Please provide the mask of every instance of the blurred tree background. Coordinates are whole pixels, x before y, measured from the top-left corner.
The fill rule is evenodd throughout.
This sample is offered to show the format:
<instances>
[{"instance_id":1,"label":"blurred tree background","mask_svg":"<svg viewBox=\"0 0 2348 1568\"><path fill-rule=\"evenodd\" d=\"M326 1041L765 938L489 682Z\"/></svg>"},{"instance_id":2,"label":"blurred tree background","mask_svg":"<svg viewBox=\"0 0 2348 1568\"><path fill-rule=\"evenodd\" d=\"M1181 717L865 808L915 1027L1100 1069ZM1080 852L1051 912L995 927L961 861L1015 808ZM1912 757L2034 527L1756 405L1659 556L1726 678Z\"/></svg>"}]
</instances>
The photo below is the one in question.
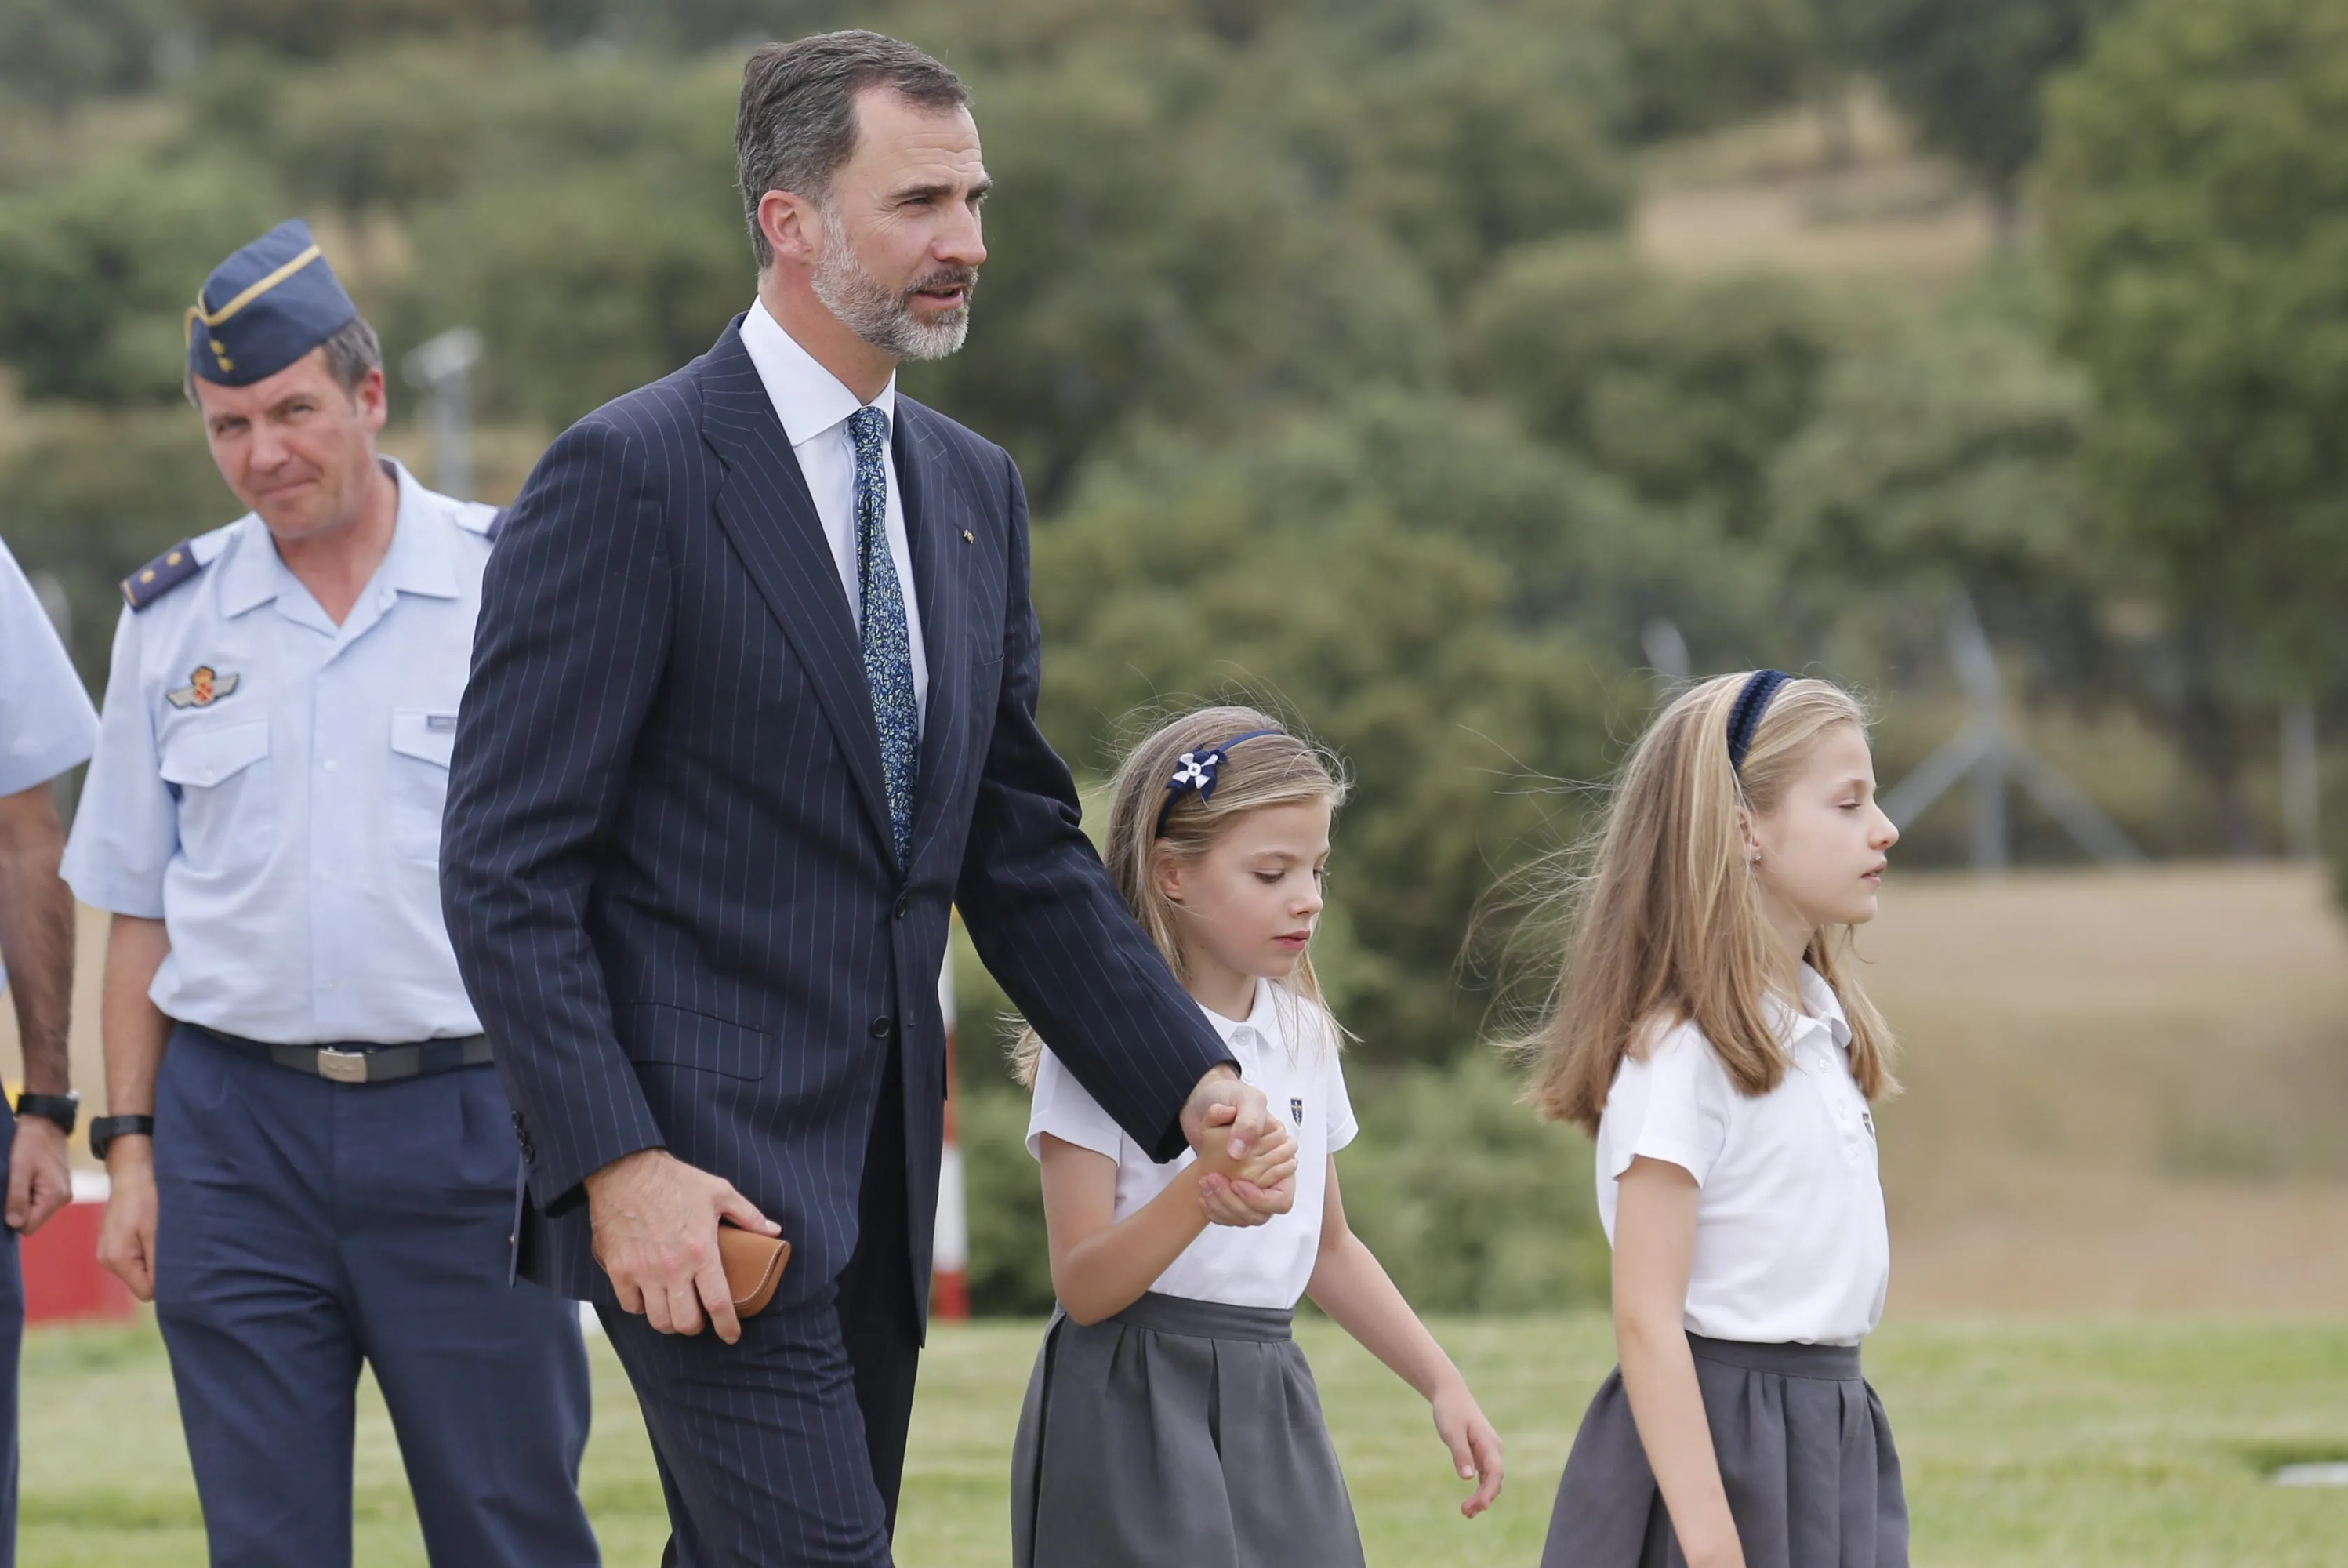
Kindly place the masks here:
<instances>
[{"instance_id":1,"label":"blurred tree background","mask_svg":"<svg viewBox=\"0 0 2348 1568\"><path fill-rule=\"evenodd\" d=\"M2348 587L2348 0L0 0L0 534L69 608L71 641L93 688L101 686L116 578L233 509L179 401L180 313L211 264L270 222L310 218L389 350L395 399L390 446L421 464L399 357L432 334L469 324L486 336L477 392L480 488L508 496L562 423L703 350L754 284L733 183L731 123L746 44L844 25L874 26L922 44L970 80L995 187L976 325L963 354L907 373L907 388L997 439L1021 462L1035 506L1036 593L1046 628L1046 728L1092 777L1105 773L1128 714L1241 692L1292 715L1349 759L1359 787L1341 828L1324 974L1355 1031L1365 1099L1396 1108L1379 1171L1441 1164L1441 1129L1504 1123L1508 1089L1478 1054L1495 991L1469 938L1485 892L1582 829L1591 781L1603 779L1670 675L1764 664L1828 673L1874 693L1883 712L1878 769L1888 786L1960 727L1943 628L1961 604L1986 628L2004 677L2009 718L2150 853L2274 853L2284 844L2279 717L2308 709L2326 734L2346 720L2335 606ZM1447 1185L1362 1178L1365 1229L1457 1238L1418 1283L1430 1305L1520 1303L1593 1289L1585 1161L1553 1134L1493 1135L1488 1161ZM988 1067L1000 995L965 965L965 1079L983 1300L1032 1305L1032 1248L987 1241L988 1225L1033 1239L1018 1111ZM1807 242L1970 235L1927 262L1786 265L1744 246L1758 214L1793 211ZM1464 1219L1478 1192L1582 1172L1533 1253L1499 1244ZM1962 861L1962 813L1945 804L1911 824L1910 864ZM2020 810L2014 852L2027 861L2079 853L2052 822Z\"/></svg>"}]
</instances>

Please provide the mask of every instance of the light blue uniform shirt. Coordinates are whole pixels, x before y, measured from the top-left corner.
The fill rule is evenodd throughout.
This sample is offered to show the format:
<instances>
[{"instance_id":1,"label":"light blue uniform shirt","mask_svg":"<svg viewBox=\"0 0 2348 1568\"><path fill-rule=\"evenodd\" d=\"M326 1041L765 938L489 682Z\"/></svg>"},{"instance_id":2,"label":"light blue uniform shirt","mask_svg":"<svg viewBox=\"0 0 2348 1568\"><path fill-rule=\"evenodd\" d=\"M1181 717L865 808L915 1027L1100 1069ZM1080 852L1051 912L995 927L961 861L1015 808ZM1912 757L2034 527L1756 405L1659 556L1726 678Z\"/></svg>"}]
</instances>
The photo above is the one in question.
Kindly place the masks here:
<instances>
[{"instance_id":1,"label":"light blue uniform shirt","mask_svg":"<svg viewBox=\"0 0 2348 1568\"><path fill-rule=\"evenodd\" d=\"M98 733L98 717L63 645L32 587L4 542L0 542L0 795L13 795L46 782L90 758ZM5 990L5 969L0 966L0 991Z\"/></svg>"},{"instance_id":2,"label":"light blue uniform shirt","mask_svg":"<svg viewBox=\"0 0 2348 1568\"><path fill-rule=\"evenodd\" d=\"M64 860L64 875L84 903L165 923L170 945L149 995L168 1017L269 1043L404 1043L479 1032L441 919L438 869L441 814L495 510L428 492L397 464L386 462L399 486L395 535L385 559L339 628L282 562L263 522L253 513L191 542L201 573L118 623L98 743Z\"/></svg>"},{"instance_id":3,"label":"light blue uniform shirt","mask_svg":"<svg viewBox=\"0 0 2348 1568\"><path fill-rule=\"evenodd\" d=\"M0 795L15 794L49 780L90 758L98 737L98 720L80 680L29 582L4 542L0 542Z\"/></svg>"}]
</instances>

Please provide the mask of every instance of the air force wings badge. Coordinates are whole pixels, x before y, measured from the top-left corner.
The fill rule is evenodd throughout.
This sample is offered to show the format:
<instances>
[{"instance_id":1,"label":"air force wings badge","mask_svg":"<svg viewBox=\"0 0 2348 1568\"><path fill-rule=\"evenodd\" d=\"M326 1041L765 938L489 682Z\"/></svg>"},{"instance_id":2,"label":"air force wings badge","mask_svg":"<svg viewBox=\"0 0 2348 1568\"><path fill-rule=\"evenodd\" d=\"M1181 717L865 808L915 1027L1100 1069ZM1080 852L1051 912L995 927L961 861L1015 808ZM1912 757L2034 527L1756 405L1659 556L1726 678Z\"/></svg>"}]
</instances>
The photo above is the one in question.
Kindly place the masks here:
<instances>
[{"instance_id":1,"label":"air force wings badge","mask_svg":"<svg viewBox=\"0 0 2348 1568\"><path fill-rule=\"evenodd\" d=\"M200 665L191 673L189 686L167 691L166 696L170 704L177 708L204 707L232 694L238 687L240 677L237 674L219 672L208 665Z\"/></svg>"}]
</instances>

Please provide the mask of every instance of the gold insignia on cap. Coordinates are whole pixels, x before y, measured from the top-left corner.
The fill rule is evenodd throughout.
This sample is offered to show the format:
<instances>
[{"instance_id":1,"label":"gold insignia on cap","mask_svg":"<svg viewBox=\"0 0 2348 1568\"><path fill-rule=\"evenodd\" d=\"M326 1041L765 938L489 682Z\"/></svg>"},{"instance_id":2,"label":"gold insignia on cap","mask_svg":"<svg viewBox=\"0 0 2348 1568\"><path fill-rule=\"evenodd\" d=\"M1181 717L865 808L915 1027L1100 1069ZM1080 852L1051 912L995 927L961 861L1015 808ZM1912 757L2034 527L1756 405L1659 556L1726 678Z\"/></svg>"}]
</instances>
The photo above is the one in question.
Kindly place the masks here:
<instances>
[{"instance_id":1,"label":"gold insignia on cap","mask_svg":"<svg viewBox=\"0 0 2348 1568\"><path fill-rule=\"evenodd\" d=\"M207 326L216 326L232 318L253 300L279 284L321 256L320 246L313 243L288 262L247 287L216 310L206 309L200 291L198 302L187 312L186 324L191 335L199 321ZM222 350L215 339L212 346L216 354Z\"/></svg>"}]
</instances>

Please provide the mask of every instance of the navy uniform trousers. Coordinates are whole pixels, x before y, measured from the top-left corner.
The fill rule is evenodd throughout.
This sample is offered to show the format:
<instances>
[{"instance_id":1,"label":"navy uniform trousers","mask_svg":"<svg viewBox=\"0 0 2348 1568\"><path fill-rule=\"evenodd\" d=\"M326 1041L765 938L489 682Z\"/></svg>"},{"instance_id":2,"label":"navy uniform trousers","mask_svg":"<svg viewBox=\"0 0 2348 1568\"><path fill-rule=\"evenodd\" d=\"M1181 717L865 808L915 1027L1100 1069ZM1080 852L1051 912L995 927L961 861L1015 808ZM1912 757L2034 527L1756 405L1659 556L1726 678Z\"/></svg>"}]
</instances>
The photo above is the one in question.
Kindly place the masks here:
<instances>
[{"instance_id":1,"label":"navy uniform trousers","mask_svg":"<svg viewBox=\"0 0 2348 1568\"><path fill-rule=\"evenodd\" d=\"M494 1069L485 1065L376 1085L343 1085L275 1066L261 1049L177 1024L158 1079L154 1150L159 1197L155 1294L214 1563L225 1568L328 1568L351 1563L355 1395L362 1360L372 1367L395 1428L429 1558L437 1568L571 1568L600 1560L575 1485L590 1423L589 1376L575 1306L530 1284L509 1284L515 1146L507 1101Z\"/></svg>"},{"instance_id":2,"label":"navy uniform trousers","mask_svg":"<svg viewBox=\"0 0 2348 1568\"><path fill-rule=\"evenodd\" d=\"M633 1382L671 1389L672 1398L642 1402L674 1528L663 1568L795 1568L817 1564L886 1568L893 1532L922 1336L911 1274L901 1056L892 1042L861 1171L858 1244L834 1290L743 1320L741 1340L729 1347L707 1329L695 1336L659 1335L643 1317L603 1306L599 1314ZM723 1489L728 1501L722 1507L710 1488Z\"/></svg>"}]
</instances>

